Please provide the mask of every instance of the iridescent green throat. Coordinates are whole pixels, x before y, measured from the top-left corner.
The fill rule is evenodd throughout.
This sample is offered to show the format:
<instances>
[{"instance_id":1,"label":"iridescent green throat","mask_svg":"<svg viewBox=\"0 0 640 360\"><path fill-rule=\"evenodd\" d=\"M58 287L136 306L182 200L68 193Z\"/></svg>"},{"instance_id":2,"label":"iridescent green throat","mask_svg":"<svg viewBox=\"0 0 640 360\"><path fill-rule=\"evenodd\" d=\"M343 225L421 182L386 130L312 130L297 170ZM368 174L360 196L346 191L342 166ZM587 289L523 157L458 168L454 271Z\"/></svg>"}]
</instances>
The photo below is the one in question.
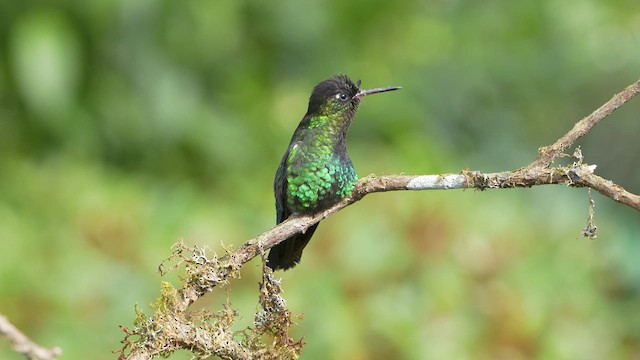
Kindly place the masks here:
<instances>
[{"instance_id":1,"label":"iridescent green throat","mask_svg":"<svg viewBox=\"0 0 640 360\"><path fill-rule=\"evenodd\" d=\"M295 212L302 213L314 212L331 205L350 195L351 195L357 176L351 161L346 153L345 139L349 124L338 114L328 115L317 115L311 118L303 140L293 145L290 150L287 164L286 173L288 185L287 190L287 203Z\"/></svg>"}]
</instances>

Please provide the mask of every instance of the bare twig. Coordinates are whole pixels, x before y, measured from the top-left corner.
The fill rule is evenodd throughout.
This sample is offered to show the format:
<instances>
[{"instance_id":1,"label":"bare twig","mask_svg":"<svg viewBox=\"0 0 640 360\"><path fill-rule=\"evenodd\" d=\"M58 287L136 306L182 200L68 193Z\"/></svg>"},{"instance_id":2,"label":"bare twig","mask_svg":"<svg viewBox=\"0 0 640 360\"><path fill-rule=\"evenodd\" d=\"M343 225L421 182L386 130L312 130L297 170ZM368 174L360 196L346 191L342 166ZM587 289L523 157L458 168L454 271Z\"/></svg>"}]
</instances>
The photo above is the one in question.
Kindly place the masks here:
<instances>
[{"instance_id":1,"label":"bare twig","mask_svg":"<svg viewBox=\"0 0 640 360\"><path fill-rule=\"evenodd\" d=\"M640 196L629 192L619 185L592 173L581 174L581 183L585 186L592 188L607 197L640 211Z\"/></svg>"},{"instance_id":2,"label":"bare twig","mask_svg":"<svg viewBox=\"0 0 640 360\"><path fill-rule=\"evenodd\" d=\"M596 166L583 163L582 152L576 151L573 156L577 161L567 166L549 167L558 156L565 156L563 152L600 121L635 96L640 92L640 80L623 90L591 114L580 121L567 133L553 144L539 149L539 157L530 164L516 170L494 173L485 173L466 170L456 174L405 176L379 176L371 175L358 181L352 195L320 213L308 216L293 217L243 244L235 252L228 252L225 256L198 265L197 269L188 272L190 278L185 281L182 288L176 292L173 307L181 314L186 311L193 302L217 286L226 283L229 278L237 277L239 270L244 264L285 239L310 227L328 216L357 201L370 193L403 190L440 190L473 188L480 190L502 188L528 187L552 184L563 184L573 187L590 187L604 195L640 211L640 196L628 192L618 185L594 174ZM133 359L148 359L163 352L149 344L132 344L128 337L134 334L145 340L145 326L150 326L150 322L144 322L132 333L128 333L122 353L122 358ZM229 358L244 359L245 347L241 346L229 354ZM170 343L183 342L184 338L179 335L165 341ZM123 355L128 346L132 349L127 356ZM181 254L174 253L173 257L181 258ZM229 343L223 343L220 347L229 346ZM191 329L187 334L192 334L196 329ZM238 345L231 337L231 344ZM589 222L593 224L591 211ZM269 328L270 324L263 324L264 328Z\"/></svg>"},{"instance_id":3,"label":"bare twig","mask_svg":"<svg viewBox=\"0 0 640 360\"><path fill-rule=\"evenodd\" d=\"M601 106L589 115L574 125L572 129L553 144L539 149L540 155L530 166L533 167L547 167L552 163L553 159L559 156L578 139L583 136L595 125L601 120L612 113L628 101L640 93L640 80L627 87L622 91L614 96L607 102Z\"/></svg>"},{"instance_id":4,"label":"bare twig","mask_svg":"<svg viewBox=\"0 0 640 360\"><path fill-rule=\"evenodd\" d=\"M13 325L11 324L5 316L0 315L0 335L5 336L11 344L14 350L24 355L31 360L53 360L62 354L62 350L58 347L50 348L45 348L40 346L31 340L20 331Z\"/></svg>"}]
</instances>

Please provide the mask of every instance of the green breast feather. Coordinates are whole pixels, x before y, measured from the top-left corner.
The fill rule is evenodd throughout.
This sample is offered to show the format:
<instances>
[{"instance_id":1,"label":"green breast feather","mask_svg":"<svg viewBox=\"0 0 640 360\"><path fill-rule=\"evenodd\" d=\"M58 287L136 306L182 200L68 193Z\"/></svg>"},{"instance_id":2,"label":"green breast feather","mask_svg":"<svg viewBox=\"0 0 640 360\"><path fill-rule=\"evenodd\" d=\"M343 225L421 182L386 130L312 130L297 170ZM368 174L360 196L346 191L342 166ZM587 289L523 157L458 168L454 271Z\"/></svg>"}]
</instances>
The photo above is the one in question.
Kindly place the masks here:
<instances>
[{"instance_id":1,"label":"green breast feather","mask_svg":"<svg viewBox=\"0 0 640 360\"><path fill-rule=\"evenodd\" d=\"M350 195L357 177L350 160L337 158L332 152L332 148L323 146L315 147L310 153L297 144L291 148L287 163L287 203L296 212L313 212L330 205Z\"/></svg>"}]
</instances>

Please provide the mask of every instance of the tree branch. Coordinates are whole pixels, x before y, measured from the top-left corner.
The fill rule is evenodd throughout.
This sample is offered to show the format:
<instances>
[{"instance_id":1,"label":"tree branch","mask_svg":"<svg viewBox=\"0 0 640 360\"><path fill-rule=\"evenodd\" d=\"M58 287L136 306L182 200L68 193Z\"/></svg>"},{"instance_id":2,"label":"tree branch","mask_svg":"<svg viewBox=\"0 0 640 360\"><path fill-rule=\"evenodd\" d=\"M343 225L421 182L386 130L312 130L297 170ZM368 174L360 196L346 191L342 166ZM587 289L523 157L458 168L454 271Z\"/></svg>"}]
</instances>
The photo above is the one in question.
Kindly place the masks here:
<instances>
[{"instance_id":1,"label":"tree branch","mask_svg":"<svg viewBox=\"0 0 640 360\"><path fill-rule=\"evenodd\" d=\"M540 156L529 166L536 167L547 167L552 163L553 159L557 157L577 140L584 135L595 125L604 118L612 113L628 101L640 93L640 80L627 87L589 115L574 125L573 129L557 140L554 144L540 148L539 150Z\"/></svg>"},{"instance_id":2,"label":"tree branch","mask_svg":"<svg viewBox=\"0 0 640 360\"><path fill-rule=\"evenodd\" d=\"M635 96L640 92L640 80L623 90L588 116L581 120L568 132L553 144L539 149L539 157L527 166L515 170L495 173L486 173L464 170L457 174L402 176L369 176L359 180L356 184L352 195L320 213L308 216L293 217L243 244L235 252L228 252L224 257L208 259L204 253L204 249L189 249L181 243L168 260L180 259L179 264L186 261L188 275L181 289L176 291L174 297L168 296L164 290L161 300L164 310L171 308L170 313L156 311L156 317L138 319L138 327L132 332L127 332L121 358L132 359L148 359L159 354L166 354L166 343L173 343L185 338L178 335L161 343L148 327L159 319L166 319L168 315L185 321L184 314L193 302L217 286L225 285L229 279L238 277L240 268L259 254L297 233L306 231L312 225L354 203L370 193L403 190L441 190L474 188L479 190L503 188L516 188L555 184L563 184L573 187L590 187L604 195L640 211L640 196L628 192L618 185L594 174L596 166L584 163L581 151L577 148L573 155L576 160L572 165L549 167L557 157L566 156L563 152L570 147L596 124ZM252 350L228 335L223 343L218 345L221 350L229 349L232 342L233 354L212 352L226 358L241 359ZM140 336L137 342L127 341L130 335ZM288 341L285 331L278 335L284 336L284 344ZM127 347L132 347L128 357L124 355ZM186 334L192 336L194 332L191 328ZM185 256L183 252L189 252L193 257ZM265 266L265 273L270 275L270 270ZM301 347L300 343L288 342ZM163 264L159 270L164 273Z\"/></svg>"},{"instance_id":3,"label":"tree branch","mask_svg":"<svg viewBox=\"0 0 640 360\"><path fill-rule=\"evenodd\" d=\"M62 350L58 347L50 348L45 348L40 346L31 340L20 331L13 325L11 324L5 316L0 315L0 335L5 336L9 341L15 351L24 355L31 360L53 360L62 354Z\"/></svg>"},{"instance_id":4,"label":"tree branch","mask_svg":"<svg viewBox=\"0 0 640 360\"><path fill-rule=\"evenodd\" d=\"M581 177L581 183L585 186L589 187L597 191L603 195L637 210L640 210L640 196L627 191L622 187L610 181L592 173L584 173L580 175Z\"/></svg>"}]
</instances>

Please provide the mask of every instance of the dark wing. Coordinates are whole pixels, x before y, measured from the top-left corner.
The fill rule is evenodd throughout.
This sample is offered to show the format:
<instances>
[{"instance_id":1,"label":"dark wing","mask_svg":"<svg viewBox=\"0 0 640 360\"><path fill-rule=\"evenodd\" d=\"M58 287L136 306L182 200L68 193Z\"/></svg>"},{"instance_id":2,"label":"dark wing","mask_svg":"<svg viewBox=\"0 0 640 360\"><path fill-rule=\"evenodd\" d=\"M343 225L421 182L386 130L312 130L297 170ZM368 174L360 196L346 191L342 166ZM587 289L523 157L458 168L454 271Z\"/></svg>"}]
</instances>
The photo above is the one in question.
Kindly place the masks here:
<instances>
[{"instance_id":1,"label":"dark wing","mask_svg":"<svg viewBox=\"0 0 640 360\"><path fill-rule=\"evenodd\" d=\"M277 218L276 223L278 224L282 222L288 218L291 214L291 212L287 205L286 192L288 185L286 171L287 164L287 160L290 152L288 148L282 159L275 175L274 184L274 190Z\"/></svg>"},{"instance_id":2,"label":"dark wing","mask_svg":"<svg viewBox=\"0 0 640 360\"><path fill-rule=\"evenodd\" d=\"M285 270L293 267L300 261L303 250L311 238L316 229L318 224L311 226L305 233L300 233L296 234L275 246L271 249L268 258L268 266L274 270L281 269ZM287 150L282 159L275 176L274 183L274 191L276 204L277 218L277 224L286 220L292 213L287 203L287 189L288 185L286 171L290 150ZM296 145L296 143L291 143L289 149Z\"/></svg>"}]
</instances>

